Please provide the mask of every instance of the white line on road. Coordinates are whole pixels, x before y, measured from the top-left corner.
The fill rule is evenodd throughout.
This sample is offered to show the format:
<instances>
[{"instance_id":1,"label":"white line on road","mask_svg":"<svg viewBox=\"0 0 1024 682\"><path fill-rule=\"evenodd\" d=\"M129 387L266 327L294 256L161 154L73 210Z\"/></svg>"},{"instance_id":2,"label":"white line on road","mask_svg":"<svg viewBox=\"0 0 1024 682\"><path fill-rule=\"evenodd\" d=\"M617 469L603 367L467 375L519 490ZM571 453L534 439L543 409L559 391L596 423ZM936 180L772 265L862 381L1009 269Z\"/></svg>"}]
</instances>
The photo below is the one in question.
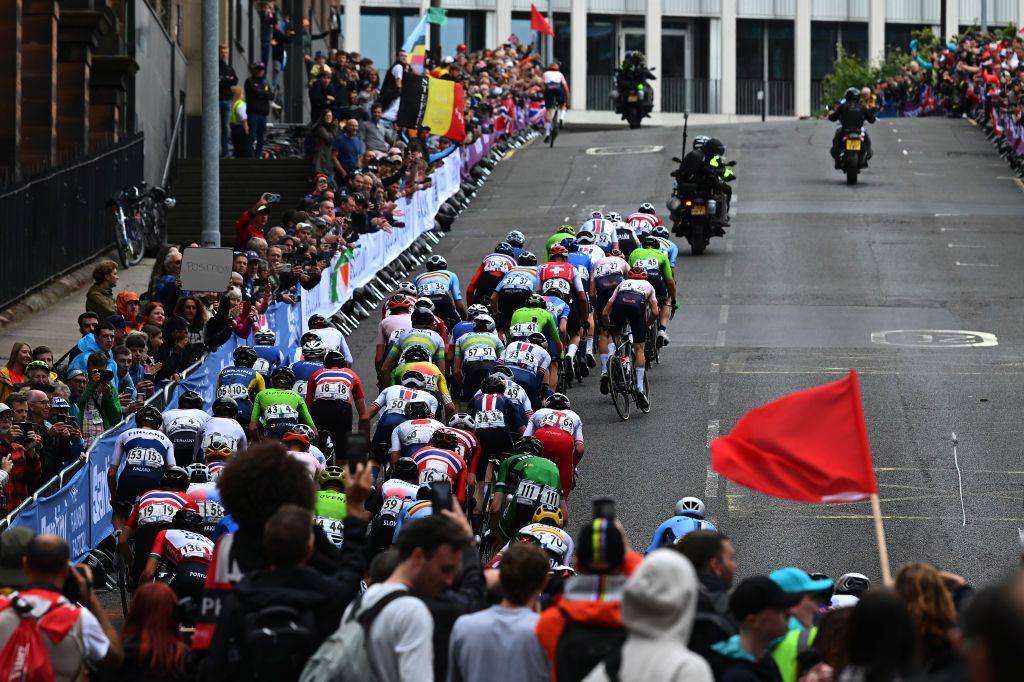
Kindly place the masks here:
<instances>
[{"instance_id":1,"label":"white line on road","mask_svg":"<svg viewBox=\"0 0 1024 682\"><path fill-rule=\"evenodd\" d=\"M935 213L933 217L960 217L965 216L968 214L958 213Z\"/></svg>"},{"instance_id":2,"label":"white line on road","mask_svg":"<svg viewBox=\"0 0 1024 682\"><path fill-rule=\"evenodd\" d=\"M975 249L979 249L984 247L977 245L958 244L952 243L947 243L947 248L956 248Z\"/></svg>"},{"instance_id":3,"label":"white line on road","mask_svg":"<svg viewBox=\"0 0 1024 682\"><path fill-rule=\"evenodd\" d=\"M962 473L958 461L958 454L957 450L958 440L955 432L952 432L954 464L957 472L958 479L959 493L962 511L962 525L966 527L966 512L963 493Z\"/></svg>"},{"instance_id":4,"label":"white line on road","mask_svg":"<svg viewBox=\"0 0 1024 682\"><path fill-rule=\"evenodd\" d=\"M725 325L728 323L729 311L729 304L723 304L720 309L719 324L721 325Z\"/></svg>"},{"instance_id":5,"label":"white line on road","mask_svg":"<svg viewBox=\"0 0 1024 682\"><path fill-rule=\"evenodd\" d=\"M940 232L960 231L965 232L974 232L978 231L977 228L969 227L940 227Z\"/></svg>"},{"instance_id":6,"label":"white line on road","mask_svg":"<svg viewBox=\"0 0 1024 682\"><path fill-rule=\"evenodd\" d=\"M967 267L984 267L995 268L999 267L998 264L984 263L968 263L957 261L954 263L958 266Z\"/></svg>"},{"instance_id":7,"label":"white line on road","mask_svg":"<svg viewBox=\"0 0 1024 682\"><path fill-rule=\"evenodd\" d=\"M711 420L708 420L707 426L706 439L706 443L709 448L711 441L718 437L720 429L720 423L718 419Z\"/></svg>"},{"instance_id":8,"label":"white line on road","mask_svg":"<svg viewBox=\"0 0 1024 682\"><path fill-rule=\"evenodd\" d=\"M580 190L580 195L585 194L585 190Z\"/></svg>"},{"instance_id":9,"label":"white line on road","mask_svg":"<svg viewBox=\"0 0 1024 682\"><path fill-rule=\"evenodd\" d=\"M941 175L942 174L937 173L921 172L914 172L913 174L916 176L933 177L937 177Z\"/></svg>"},{"instance_id":10,"label":"white line on road","mask_svg":"<svg viewBox=\"0 0 1024 682\"><path fill-rule=\"evenodd\" d=\"M589 183L591 181L591 177L589 176L587 176L584 181Z\"/></svg>"},{"instance_id":11,"label":"white line on road","mask_svg":"<svg viewBox=\"0 0 1024 682\"><path fill-rule=\"evenodd\" d=\"M720 363L714 362L712 362L711 365L710 372L713 373L719 373L720 371Z\"/></svg>"},{"instance_id":12,"label":"white line on road","mask_svg":"<svg viewBox=\"0 0 1024 682\"><path fill-rule=\"evenodd\" d=\"M903 149L902 152L904 155L908 155L909 152L905 149Z\"/></svg>"},{"instance_id":13,"label":"white line on road","mask_svg":"<svg viewBox=\"0 0 1024 682\"><path fill-rule=\"evenodd\" d=\"M724 347L726 338L726 330L720 330L717 332L716 345L718 347Z\"/></svg>"},{"instance_id":14,"label":"white line on road","mask_svg":"<svg viewBox=\"0 0 1024 682\"><path fill-rule=\"evenodd\" d=\"M573 208L573 209L577 208L578 204L574 203L575 204L572 204L571 208Z\"/></svg>"},{"instance_id":15,"label":"white line on road","mask_svg":"<svg viewBox=\"0 0 1024 682\"><path fill-rule=\"evenodd\" d=\"M711 469L710 464L707 469L705 488L705 499L713 499L717 497L719 482L719 474Z\"/></svg>"},{"instance_id":16,"label":"white line on road","mask_svg":"<svg viewBox=\"0 0 1024 682\"><path fill-rule=\"evenodd\" d=\"M734 247L734 243L732 239L727 239L726 242L726 250L727 254L732 252Z\"/></svg>"},{"instance_id":17,"label":"white line on road","mask_svg":"<svg viewBox=\"0 0 1024 682\"><path fill-rule=\"evenodd\" d=\"M731 277L732 271L732 264L730 260L725 263L724 276L726 278Z\"/></svg>"},{"instance_id":18,"label":"white line on road","mask_svg":"<svg viewBox=\"0 0 1024 682\"><path fill-rule=\"evenodd\" d=\"M709 385L708 403L711 408L717 406L719 397L719 382L711 382Z\"/></svg>"}]
</instances>

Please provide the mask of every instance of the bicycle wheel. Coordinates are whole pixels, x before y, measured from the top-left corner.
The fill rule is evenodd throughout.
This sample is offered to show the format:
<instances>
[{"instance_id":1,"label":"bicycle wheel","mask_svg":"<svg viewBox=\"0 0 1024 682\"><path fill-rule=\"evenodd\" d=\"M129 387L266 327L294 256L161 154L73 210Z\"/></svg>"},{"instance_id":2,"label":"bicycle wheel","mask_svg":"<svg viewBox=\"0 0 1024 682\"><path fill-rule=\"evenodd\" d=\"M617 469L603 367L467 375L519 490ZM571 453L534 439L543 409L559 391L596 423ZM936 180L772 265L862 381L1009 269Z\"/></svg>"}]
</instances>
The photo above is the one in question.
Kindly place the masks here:
<instances>
[{"instance_id":1,"label":"bicycle wheel","mask_svg":"<svg viewBox=\"0 0 1024 682\"><path fill-rule=\"evenodd\" d=\"M120 267L125 268L129 267L129 247L127 233L124 219L116 210L113 215L113 227L115 238L115 243Z\"/></svg>"},{"instance_id":2,"label":"bicycle wheel","mask_svg":"<svg viewBox=\"0 0 1024 682\"><path fill-rule=\"evenodd\" d=\"M622 421L628 420L630 415L631 387L623 369L621 357L617 352L611 359L609 365L610 393L615 409Z\"/></svg>"},{"instance_id":3,"label":"bicycle wheel","mask_svg":"<svg viewBox=\"0 0 1024 682\"><path fill-rule=\"evenodd\" d=\"M128 248L128 266L133 266L138 264L143 259L145 248L145 237L142 227L135 218L131 217L125 219Z\"/></svg>"},{"instance_id":4,"label":"bicycle wheel","mask_svg":"<svg viewBox=\"0 0 1024 682\"><path fill-rule=\"evenodd\" d=\"M559 362L558 371L558 376L556 386L557 392L565 394L569 387L568 379L566 371L566 362L563 360Z\"/></svg>"},{"instance_id":5,"label":"bicycle wheel","mask_svg":"<svg viewBox=\"0 0 1024 682\"><path fill-rule=\"evenodd\" d=\"M559 129L558 122L557 109L553 111L551 116L549 147L553 148Z\"/></svg>"}]
</instances>

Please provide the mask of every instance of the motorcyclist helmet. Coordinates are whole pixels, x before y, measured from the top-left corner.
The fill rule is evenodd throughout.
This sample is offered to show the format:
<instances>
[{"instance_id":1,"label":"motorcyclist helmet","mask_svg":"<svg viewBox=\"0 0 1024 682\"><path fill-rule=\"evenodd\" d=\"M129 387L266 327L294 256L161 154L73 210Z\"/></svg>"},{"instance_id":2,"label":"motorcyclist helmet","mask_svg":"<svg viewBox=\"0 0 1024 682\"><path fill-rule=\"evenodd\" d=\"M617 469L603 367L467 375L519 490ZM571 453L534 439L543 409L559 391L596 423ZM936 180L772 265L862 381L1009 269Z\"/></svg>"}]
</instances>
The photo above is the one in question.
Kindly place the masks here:
<instances>
[{"instance_id":1,"label":"motorcyclist helmet","mask_svg":"<svg viewBox=\"0 0 1024 682\"><path fill-rule=\"evenodd\" d=\"M238 347L233 351L232 355L235 366L240 367L252 368L259 357L252 347L243 345Z\"/></svg>"},{"instance_id":2,"label":"motorcyclist helmet","mask_svg":"<svg viewBox=\"0 0 1024 682\"><path fill-rule=\"evenodd\" d=\"M720 156L724 154L726 150L726 146L718 138L711 138L704 144L704 150L708 156L714 157L715 156Z\"/></svg>"},{"instance_id":3,"label":"motorcyclist helmet","mask_svg":"<svg viewBox=\"0 0 1024 682\"><path fill-rule=\"evenodd\" d=\"M521 253L517 260L518 265L523 266L535 266L538 264L538 260L537 256L533 252L525 251Z\"/></svg>"},{"instance_id":4,"label":"motorcyclist helmet","mask_svg":"<svg viewBox=\"0 0 1024 682\"><path fill-rule=\"evenodd\" d=\"M694 150L698 150L704 147L705 144L711 139L710 136L704 135L699 135L694 138L692 149Z\"/></svg>"},{"instance_id":5,"label":"motorcyclist helmet","mask_svg":"<svg viewBox=\"0 0 1024 682\"><path fill-rule=\"evenodd\" d=\"M844 94L844 99L849 102L856 102L860 100L860 90L855 87L849 87Z\"/></svg>"},{"instance_id":6,"label":"motorcyclist helmet","mask_svg":"<svg viewBox=\"0 0 1024 682\"><path fill-rule=\"evenodd\" d=\"M178 402L178 407L181 409L203 409L204 403L203 398L196 391L189 390L181 395Z\"/></svg>"},{"instance_id":7,"label":"motorcyclist helmet","mask_svg":"<svg viewBox=\"0 0 1024 682\"><path fill-rule=\"evenodd\" d=\"M684 516L700 520L704 519L706 510L704 502L697 497L687 496L676 502L675 509L675 514L679 516Z\"/></svg>"},{"instance_id":8,"label":"motorcyclist helmet","mask_svg":"<svg viewBox=\"0 0 1024 682\"><path fill-rule=\"evenodd\" d=\"M506 241L504 241L497 244L494 249L494 253L515 257L515 251L512 245Z\"/></svg>"}]
</instances>

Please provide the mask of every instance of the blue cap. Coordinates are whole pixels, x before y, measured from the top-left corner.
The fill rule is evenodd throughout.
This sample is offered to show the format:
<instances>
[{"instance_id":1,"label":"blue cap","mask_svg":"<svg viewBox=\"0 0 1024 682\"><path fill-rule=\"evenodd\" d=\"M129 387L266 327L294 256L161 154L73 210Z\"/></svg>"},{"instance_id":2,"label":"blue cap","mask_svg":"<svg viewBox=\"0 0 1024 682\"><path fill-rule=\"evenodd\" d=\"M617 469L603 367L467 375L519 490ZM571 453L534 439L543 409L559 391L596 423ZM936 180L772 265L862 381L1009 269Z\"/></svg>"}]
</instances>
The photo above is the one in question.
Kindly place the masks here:
<instances>
[{"instance_id":1,"label":"blue cap","mask_svg":"<svg viewBox=\"0 0 1024 682\"><path fill-rule=\"evenodd\" d=\"M58 396L54 396L51 400L51 407L61 409L70 409L70 405L67 400L62 397Z\"/></svg>"},{"instance_id":2,"label":"blue cap","mask_svg":"<svg viewBox=\"0 0 1024 682\"><path fill-rule=\"evenodd\" d=\"M769 576L784 592L791 593L818 592L834 587L831 579L825 578L814 580L802 569L794 567L787 567L773 571Z\"/></svg>"}]
</instances>

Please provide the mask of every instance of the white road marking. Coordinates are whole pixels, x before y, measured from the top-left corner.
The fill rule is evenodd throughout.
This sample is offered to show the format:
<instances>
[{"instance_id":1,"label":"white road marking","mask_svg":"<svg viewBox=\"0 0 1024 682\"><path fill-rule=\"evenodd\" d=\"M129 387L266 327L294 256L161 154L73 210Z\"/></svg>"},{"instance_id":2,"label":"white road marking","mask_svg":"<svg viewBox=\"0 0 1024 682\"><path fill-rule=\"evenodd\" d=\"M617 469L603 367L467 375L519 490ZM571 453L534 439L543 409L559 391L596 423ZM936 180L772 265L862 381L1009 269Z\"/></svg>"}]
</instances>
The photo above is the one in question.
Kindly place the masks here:
<instances>
[{"instance_id":1,"label":"white road marking","mask_svg":"<svg viewBox=\"0 0 1024 682\"><path fill-rule=\"evenodd\" d=\"M713 373L719 373L720 371L720 363L716 362L712 362L711 365L710 372Z\"/></svg>"},{"instance_id":2,"label":"white road marking","mask_svg":"<svg viewBox=\"0 0 1024 682\"><path fill-rule=\"evenodd\" d=\"M732 252L734 247L734 243L732 239L727 239L726 242L726 250L727 254Z\"/></svg>"},{"instance_id":3,"label":"white road marking","mask_svg":"<svg viewBox=\"0 0 1024 682\"><path fill-rule=\"evenodd\" d=\"M580 190L580 194L582 195L585 194L585 190Z\"/></svg>"},{"instance_id":4,"label":"white road marking","mask_svg":"<svg viewBox=\"0 0 1024 682\"><path fill-rule=\"evenodd\" d=\"M719 474L712 470L709 464L707 470L704 497L705 499L713 499L717 497L719 484Z\"/></svg>"},{"instance_id":5,"label":"white road marking","mask_svg":"<svg viewBox=\"0 0 1024 682\"><path fill-rule=\"evenodd\" d=\"M916 176L933 177L937 177L941 175L942 174L937 173L919 172L912 173Z\"/></svg>"},{"instance_id":6,"label":"white road marking","mask_svg":"<svg viewBox=\"0 0 1024 682\"><path fill-rule=\"evenodd\" d=\"M872 332L870 337L872 343L902 347L921 348L956 348L979 347L993 347L998 345L998 340L995 334L983 332L962 330L892 330Z\"/></svg>"},{"instance_id":7,"label":"white road marking","mask_svg":"<svg viewBox=\"0 0 1024 682\"><path fill-rule=\"evenodd\" d=\"M723 304L720 309L719 324L721 325L725 325L728 323L729 311L729 304Z\"/></svg>"},{"instance_id":8,"label":"white road marking","mask_svg":"<svg viewBox=\"0 0 1024 682\"><path fill-rule=\"evenodd\" d=\"M726 338L726 330L720 330L717 332L716 345L718 347L724 347Z\"/></svg>"},{"instance_id":9,"label":"white road marking","mask_svg":"<svg viewBox=\"0 0 1024 682\"><path fill-rule=\"evenodd\" d=\"M662 145L637 145L635 146L620 146L598 147L588 148L585 153L593 156L616 155L645 154L661 152L664 148Z\"/></svg>"},{"instance_id":10,"label":"white road marking","mask_svg":"<svg viewBox=\"0 0 1024 682\"><path fill-rule=\"evenodd\" d=\"M711 407L717 406L719 397L719 382L711 382L709 385L708 405Z\"/></svg>"},{"instance_id":11,"label":"white road marking","mask_svg":"<svg viewBox=\"0 0 1024 682\"><path fill-rule=\"evenodd\" d=\"M958 244L952 243L947 243L947 248L958 248L975 249L979 249L984 247L977 245Z\"/></svg>"},{"instance_id":12,"label":"white road marking","mask_svg":"<svg viewBox=\"0 0 1024 682\"><path fill-rule=\"evenodd\" d=\"M731 277L732 271L732 264L730 260L725 263L724 276L726 278Z\"/></svg>"},{"instance_id":13,"label":"white road marking","mask_svg":"<svg viewBox=\"0 0 1024 682\"><path fill-rule=\"evenodd\" d=\"M968 214L958 213L935 213L933 217L958 217L965 216Z\"/></svg>"},{"instance_id":14,"label":"white road marking","mask_svg":"<svg viewBox=\"0 0 1024 682\"><path fill-rule=\"evenodd\" d=\"M986 263L969 263L957 261L954 263L958 266L967 267L982 267L995 268L999 267L998 264Z\"/></svg>"},{"instance_id":15,"label":"white road marking","mask_svg":"<svg viewBox=\"0 0 1024 682\"><path fill-rule=\"evenodd\" d=\"M962 511L962 526L966 526L966 512L963 493L962 475L958 460L958 454L957 450L958 440L955 432L952 432L954 464L957 472L960 499Z\"/></svg>"},{"instance_id":16,"label":"white road marking","mask_svg":"<svg viewBox=\"0 0 1024 682\"><path fill-rule=\"evenodd\" d=\"M966 232L974 232L978 231L977 228L967 227L941 227L940 230L942 232L959 231Z\"/></svg>"},{"instance_id":17,"label":"white road marking","mask_svg":"<svg viewBox=\"0 0 1024 682\"><path fill-rule=\"evenodd\" d=\"M707 420L706 443L709 448L711 441L719 436L720 428L720 423L718 419Z\"/></svg>"},{"instance_id":18,"label":"white road marking","mask_svg":"<svg viewBox=\"0 0 1024 682\"><path fill-rule=\"evenodd\" d=\"M577 209L578 204L574 204L576 203L572 204L571 208L575 209L576 207Z\"/></svg>"},{"instance_id":19,"label":"white road marking","mask_svg":"<svg viewBox=\"0 0 1024 682\"><path fill-rule=\"evenodd\" d=\"M591 177L589 176L585 178L585 182L589 182L588 183L591 181Z\"/></svg>"},{"instance_id":20,"label":"white road marking","mask_svg":"<svg viewBox=\"0 0 1024 682\"><path fill-rule=\"evenodd\" d=\"M908 151L905 149L903 149L902 152L904 155L908 155Z\"/></svg>"}]
</instances>

